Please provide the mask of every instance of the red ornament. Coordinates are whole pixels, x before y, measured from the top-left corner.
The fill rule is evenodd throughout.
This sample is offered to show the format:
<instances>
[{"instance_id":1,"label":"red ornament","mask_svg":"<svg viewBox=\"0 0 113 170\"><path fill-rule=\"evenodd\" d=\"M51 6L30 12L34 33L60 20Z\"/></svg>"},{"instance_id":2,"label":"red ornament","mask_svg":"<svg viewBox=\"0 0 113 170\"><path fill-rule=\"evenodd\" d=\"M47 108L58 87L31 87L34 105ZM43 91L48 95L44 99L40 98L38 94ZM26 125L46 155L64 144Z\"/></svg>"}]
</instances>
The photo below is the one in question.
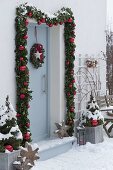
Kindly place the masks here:
<instances>
[{"instance_id":1,"label":"red ornament","mask_svg":"<svg viewBox=\"0 0 113 170\"><path fill-rule=\"evenodd\" d=\"M68 61L66 61L66 65L69 65L71 63Z\"/></svg>"},{"instance_id":2,"label":"red ornament","mask_svg":"<svg viewBox=\"0 0 113 170\"><path fill-rule=\"evenodd\" d=\"M19 70L21 71L25 71L26 70L26 66L20 66Z\"/></svg>"},{"instance_id":3,"label":"red ornament","mask_svg":"<svg viewBox=\"0 0 113 170\"><path fill-rule=\"evenodd\" d=\"M52 27L54 25L52 24L48 24L49 27Z\"/></svg>"},{"instance_id":4,"label":"red ornament","mask_svg":"<svg viewBox=\"0 0 113 170\"><path fill-rule=\"evenodd\" d=\"M24 85L27 86L28 86L28 82L24 82Z\"/></svg>"},{"instance_id":5,"label":"red ornament","mask_svg":"<svg viewBox=\"0 0 113 170\"><path fill-rule=\"evenodd\" d=\"M74 112L74 107L71 107L70 110L70 112Z\"/></svg>"},{"instance_id":6,"label":"red ornament","mask_svg":"<svg viewBox=\"0 0 113 170\"><path fill-rule=\"evenodd\" d=\"M26 27L29 23L29 22L26 18L25 23Z\"/></svg>"},{"instance_id":7,"label":"red ornament","mask_svg":"<svg viewBox=\"0 0 113 170\"><path fill-rule=\"evenodd\" d=\"M70 74L71 72L72 76L74 74L74 70L71 70Z\"/></svg>"},{"instance_id":8,"label":"red ornament","mask_svg":"<svg viewBox=\"0 0 113 170\"><path fill-rule=\"evenodd\" d=\"M23 57L20 57L20 61L23 61Z\"/></svg>"},{"instance_id":9,"label":"red ornament","mask_svg":"<svg viewBox=\"0 0 113 170\"><path fill-rule=\"evenodd\" d=\"M26 35L22 38L27 39L28 37L28 35Z\"/></svg>"},{"instance_id":10,"label":"red ornament","mask_svg":"<svg viewBox=\"0 0 113 170\"><path fill-rule=\"evenodd\" d=\"M75 83L75 79L74 80L73 78L72 83Z\"/></svg>"},{"instance_id":11,"label":"red ornament","mask_svg":"<svg viewBox=\"0 0 113 170\"><path fill-rule=\"evenodd\" d=\"M20 117L22 115L18 113L17 112L16 117Z\"/></svg>"},{"instance_id":12,"label":"red ornament","mask_svg":"<svg viewBox=\"0 0 113 170\"><path fill-rule=\"evenodd\" d=\"M41 25L41 21L38 21L38 25Z\"/></svg>"},{"instance_id":13,"label":"red ornament","mask_svg":"<svg viewBox=\"0 0 113 170\"><path fill-rule=\"evenodd\" d=\"M73 94L76 95L76 91L75 90Z\"/></svg>"},{"instance_id":14,"label":"red ornament","mask_svg":"<svg viewBox=\"0 0 113 170\"><path fill-rule=\"evenodd\" d=\"M40 21L43 23L47 22L46 21L45 18L42 18Z\"/></svg>"},{"instance_id":15,"label":"red ornament","mask_svg":"<svg viewBox=\"0 0 113 170\"><path fill-rule=\"evenodd\" d=\"M20 99L24 99L25 98L25 94L20 94Z\"/></svg>"},{"instance_id":16,"label":"red ornament","mask_svg":"<svg viewBox=\"0 0 113 170\"><path fill-rule=\"evenodd\" d=\"M72 88L72 84L69 84L69 88Z\"/></svg>"},{"instance_id":17,"label":"red ornament","mask_svg":"<svg viewBox=\"0 0 113 170\"><path fill-rule=\"evenodd\" d=\"M74 43L74 38L70 38L69 41L72 43Z\"/></svg>"},{"instance_id":18,"label":"red ornament","mask_svg":"<svg viewBox=\"0 0 113 170\"><path fill-rule=\"evenodd\" d=\"M70 23L74 20L71 18L69 18L68 21Z\"/></svg>"},{"instance_id":19,"label":"red ornament","mask_svg":"<svg viewBox=\"0 0 113 170\"><path fill-rule=\"evenodd\" d=\"M26 124L26 128L27 126L29 129L30 125L30 122L27 122Z\"/></svg>"},{"instance_id":20,"label":"red ornament","mask_svg":"<svg viewBox=\"0 0 113 170\"><path fill-rule=\"evenodd\" d=\"M30 17L32 17L33 13L32 15L32 12L29 12L28 15Z\"/></svg>"},{"instance_id":21,"label":"red ornament","mask_svg":"<svg viewBox=\"0 0 113 170\"><path fill-rule=\"evenodd\" d=\"M59 22L60 25L64 24L62 23L64 22Z\"/></svg>"},{"instance_id":22,"label":"red ornament","mask_svg":"<svg viewBox=\"0 0 113 170\"><path fill-rule=\"evenodd\" d=\"M68 91L67 96L70 96L70 92L69 93Z\"/></svg>"},{"instance_id":23,"label":"red ornament","mask_svg":"<svg viewBox=\"0 0 113 170\"><path fill-rule=\"evenodd\" d=\"M24 138L25 140L29 140L30 138L30 133L28 132L24 134Z\"/></svg>"},{"instance_id":24,"label":"red ornament","mask_svg":"<svg viewBox=\"0 0 113 170\"><path fill-rule=\"evenodd\" d=\"M5 148L6 149L11 152L13 151L13 147L10 145L6 145Z\"/></svg>"},{"instance_id":25,"label":"red ornament","mask_svg":"<svg viewBox=\"0 0 113 170\"><path fill-rule=\"evenodd\" d=\"M97 126L98 125L98 121L96 120L92 120L91 122L92 126Z\"/></svg>"},{"instance_id":26,"label":"red ornament","mask_svg":"<svg viewBox=\"0 0 113 170\"><path fill-rule=\"evenodd\" d=\"M20 51L24 50L26 48L24 46L20 45L19 48Z\"/></svg>"},{"instance_id":27,"label":"red ornament","mask_svg":"<svg viewBox=\"0 0 113 170\"><path fill-rule=\"evenodd\" d=\"M59 23L54 23L54 26L57 26L58 24Z\"/></svg>"}]
</instances>

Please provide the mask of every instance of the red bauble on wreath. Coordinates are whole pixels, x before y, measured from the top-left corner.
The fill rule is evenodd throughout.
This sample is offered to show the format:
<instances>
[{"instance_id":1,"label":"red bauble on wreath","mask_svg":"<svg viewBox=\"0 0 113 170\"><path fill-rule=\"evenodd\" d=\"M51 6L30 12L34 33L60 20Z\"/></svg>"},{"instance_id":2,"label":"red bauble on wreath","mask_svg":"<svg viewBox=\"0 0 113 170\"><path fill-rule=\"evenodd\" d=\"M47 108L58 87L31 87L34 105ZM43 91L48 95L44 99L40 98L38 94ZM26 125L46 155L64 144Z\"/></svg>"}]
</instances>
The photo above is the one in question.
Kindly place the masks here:
<instances>
[{"instance_id":1,"label":"red bauble on wreath","mask_svg":"<svg viewBox=\"0 0 113 170\"><path fill-rule=\"evenodd\" d=\"M30 62L33 64L34 68L39 69L37 68L42 67L42 65L44 62L44 57L45 59L44 53L45 51L42 44L37 44L35 43L32 47L30 51Z\"/></svg>"}]
</instances>

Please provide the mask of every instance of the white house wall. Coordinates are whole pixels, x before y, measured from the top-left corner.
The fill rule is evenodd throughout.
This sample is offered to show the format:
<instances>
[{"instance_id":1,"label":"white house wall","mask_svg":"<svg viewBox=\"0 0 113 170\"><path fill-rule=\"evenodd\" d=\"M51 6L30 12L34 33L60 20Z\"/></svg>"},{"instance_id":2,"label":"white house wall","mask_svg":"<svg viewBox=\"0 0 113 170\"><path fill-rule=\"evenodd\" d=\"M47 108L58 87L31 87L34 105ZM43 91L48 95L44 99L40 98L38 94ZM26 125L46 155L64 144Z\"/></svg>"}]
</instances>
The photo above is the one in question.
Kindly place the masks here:
<instances>
[{"instance_id":1,"label":"white house wall","mask_svg":"<svg viewBox=\"0 0 113 170\"><path fill-rule=\"evenodd\" d=\"M77 27L76 28L76 43L77 47L76 50L76 54L97 54L101 51L105 52L105 29L106 7L106 0L84 0L86 1L80 0L30 0L28 1L32 4L30 5L35 5L40 9L43 11L53 13L60 9L62 7L70 7L74 13ZM15 64L15 55L14 51L15 47L15 30L14 26L15 22L15 16L16 7L20 4L26 2L26 0L12 0L10 1L6 0L2 0L0 3L0 60L1 58L0 67L0 104L3 104L6 95L9 94L11 99L12 103L15 104L16 89L15 80L15 70L14 72ZM103 73L103 71L101 76L103 81L105 80L105 71L104 74ZM60 53L64 53L64 49L62 47L62 51ZM60 107L64 107L64 103L62 103ZM61 37L60 37L63 42L63 37L60 33ZM62 85L62 90L63 88L63 83L61 83ZM105 87L105 85L103 85L103 90ZM61 65L63 66L62 62Z\"/></svg>"}]
</instances>

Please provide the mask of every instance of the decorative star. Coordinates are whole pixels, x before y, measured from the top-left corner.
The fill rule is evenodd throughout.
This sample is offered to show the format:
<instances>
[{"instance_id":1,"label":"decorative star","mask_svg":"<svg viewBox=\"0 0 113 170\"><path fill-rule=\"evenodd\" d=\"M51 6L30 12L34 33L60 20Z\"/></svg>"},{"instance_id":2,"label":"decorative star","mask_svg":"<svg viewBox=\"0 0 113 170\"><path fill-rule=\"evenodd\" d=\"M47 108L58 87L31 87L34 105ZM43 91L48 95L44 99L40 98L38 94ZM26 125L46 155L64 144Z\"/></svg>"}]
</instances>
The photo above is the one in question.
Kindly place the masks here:
<instances>
[{"instance_id":1,"label":"decorative star","mask_svg":"<svg viewBox=\"0 0 113 170\"><path fill-rule=\"evenodd\" d=\"M29 163L33 165L34 165L34 161L40 158L39 157L37 154L39 149L40 148L37 148L33 150L32 145L31 147L31 143L30 145L27 141L25 144L25 148L21 147L20 155L23 157L27 157L25 158L29 159Z\"/></svg>"},{"instance_id":2,"label":"decorative star","mask_svg":"<svg viewBox=\"0 0 113 170\"><path fill-rule=\"evenodd\" d=\"M22 158L21 156L18 156L17 159L17 161L13 162L13 165L16 169L21 170L29 170L34 166L29 163L29 159L25 158L26 157Z\"/></svg>"},{"instance_id":3,"label":"decorative star","mask_svg":"<svg viewBox=\"0 0 113 170\"><path fill-rule=\"evenodd\" d=\"M37 59L40 59L40 56L43 54L38 51L35 53L34 54Z\"/></svg>"},{"instance_id":4,"label":"decorative star","mask_svg":"<svg viewBox=\"0 0 113 170\"><path fill-rule=\"evenodd\" d=\"M67 131L70 127L66 125L65 124L63 120L62 123L55 123L55 124L58 129L54 132L58 134L58 137L62 139L64 137L69 137L68 133L67 132Z\"/></svg>"}]
</instances>

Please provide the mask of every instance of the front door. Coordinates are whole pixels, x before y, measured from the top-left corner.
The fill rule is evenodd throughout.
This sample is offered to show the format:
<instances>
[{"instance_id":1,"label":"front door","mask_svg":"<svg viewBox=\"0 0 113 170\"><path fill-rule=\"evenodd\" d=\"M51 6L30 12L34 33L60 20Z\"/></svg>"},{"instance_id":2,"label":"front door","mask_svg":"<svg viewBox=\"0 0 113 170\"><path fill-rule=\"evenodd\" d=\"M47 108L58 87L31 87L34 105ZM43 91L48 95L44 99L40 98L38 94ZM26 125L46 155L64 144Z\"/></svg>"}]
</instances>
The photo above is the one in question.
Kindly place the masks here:
<instances>
[{"instance_id":1,"label":"front door","mask_svg":"<svg viewBox=\"0 0 113 170\"><path fill-rule=\"evenodd\" d=\"M30 103L29 115L31 126L31 130L33 142L36 142L44 139L48 137L49 136L48 121L48 107L47 98L48 100L47 92L48 90L47 85L48 73L47 69L48 57L48 27L43 24L44 25L39 26L35 24L29 24L28 29L28 47L27 45L28 51L28 57L29 59L30 51L30 50L34 43L38 43L43 45L45 52L45 57L44 62L42 65L42 67L37 68L39 69L33 68L33 66L29 61L28 63L30 78L30 88L33 92L32 95L33 99Z\"/></svg>"}]
</instances>

